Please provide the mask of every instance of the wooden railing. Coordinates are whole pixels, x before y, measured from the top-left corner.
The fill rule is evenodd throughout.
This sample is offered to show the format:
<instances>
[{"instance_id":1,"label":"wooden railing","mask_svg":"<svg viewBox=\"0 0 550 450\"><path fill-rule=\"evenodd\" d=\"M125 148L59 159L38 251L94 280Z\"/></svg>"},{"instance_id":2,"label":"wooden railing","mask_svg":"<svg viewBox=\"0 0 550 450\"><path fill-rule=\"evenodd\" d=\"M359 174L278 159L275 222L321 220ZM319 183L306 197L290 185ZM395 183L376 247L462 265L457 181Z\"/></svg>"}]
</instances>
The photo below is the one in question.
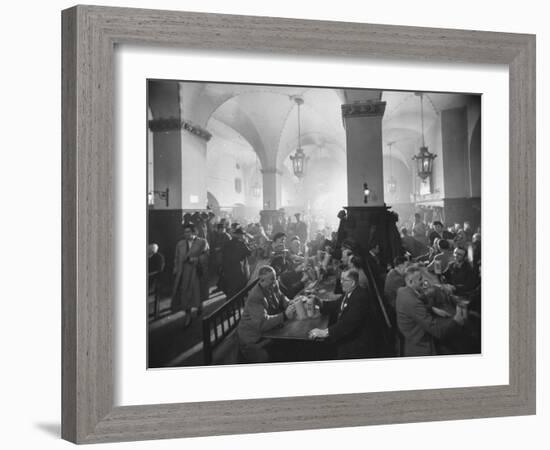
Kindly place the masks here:
<instances>
[{"instance_id":1,"label":"wooden railing","mask_svg":"<svg viewBox=\"0 0 550 450\"><path fill-rule=\"evenodd\" d=\"M202 320L203 348L204 364L208 365L212 364L212 356L214 351L224 340L231 333L235 330L239 323L247 296L250 291L258 281L257 278L218 308Z\"/></svg>"}]
</instances>

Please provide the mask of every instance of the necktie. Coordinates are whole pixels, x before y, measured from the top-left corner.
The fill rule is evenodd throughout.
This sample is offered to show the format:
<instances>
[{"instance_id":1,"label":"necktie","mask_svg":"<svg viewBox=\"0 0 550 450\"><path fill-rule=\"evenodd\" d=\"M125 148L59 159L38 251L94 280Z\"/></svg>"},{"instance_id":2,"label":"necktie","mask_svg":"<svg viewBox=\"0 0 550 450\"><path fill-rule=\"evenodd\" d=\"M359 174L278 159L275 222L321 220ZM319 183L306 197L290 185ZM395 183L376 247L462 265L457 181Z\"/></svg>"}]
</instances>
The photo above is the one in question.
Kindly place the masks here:
<instances>
[{"instance_id":1,"label":"necktie","mask_svg":"<svg viewBox=\"0 0 550 450\"><path fill-rule=\"evenodd\" d=\"M344 309L347 304L348 298L349 298L349 294L345 294L344 298L343 299L341 304L340 311L339 315L341 315Z\"/></svg>"}]
</instances>

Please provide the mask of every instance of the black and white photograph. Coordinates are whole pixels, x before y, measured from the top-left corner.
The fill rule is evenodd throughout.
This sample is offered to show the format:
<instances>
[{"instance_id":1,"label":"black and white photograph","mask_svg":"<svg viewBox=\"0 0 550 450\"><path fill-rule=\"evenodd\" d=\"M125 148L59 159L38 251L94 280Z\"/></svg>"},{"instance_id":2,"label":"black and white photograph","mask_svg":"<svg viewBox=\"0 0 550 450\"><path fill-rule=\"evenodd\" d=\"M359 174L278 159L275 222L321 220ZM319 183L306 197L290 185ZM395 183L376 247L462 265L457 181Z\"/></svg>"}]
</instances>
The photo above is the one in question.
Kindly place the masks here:
<instances>
[{"instance_id":1,"label":"black and white photograph","mask_svg":"<svg viewBox=\"0 0 550 450\"><path fill-rule=\"evenodd\" d=\"M154 79L147 80L147 311L149 368L431 356L481 353L481 95L473 93L421 92L355 88L238 84Z\"/></svg>"}]
</instances>

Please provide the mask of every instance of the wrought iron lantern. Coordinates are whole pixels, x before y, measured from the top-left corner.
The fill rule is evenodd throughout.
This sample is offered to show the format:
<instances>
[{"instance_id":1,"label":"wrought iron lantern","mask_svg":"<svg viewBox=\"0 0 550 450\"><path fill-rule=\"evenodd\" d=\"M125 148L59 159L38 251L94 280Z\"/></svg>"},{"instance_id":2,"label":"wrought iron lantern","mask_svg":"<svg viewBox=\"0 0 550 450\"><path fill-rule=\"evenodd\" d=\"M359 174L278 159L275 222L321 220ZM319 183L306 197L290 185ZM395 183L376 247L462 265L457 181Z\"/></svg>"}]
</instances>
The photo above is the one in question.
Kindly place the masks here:
<instances>
[{"instance_id":1,"label":"wrought iron lantern","mask_svg":"<svg viewBox=\"0 0 550 450\"><path fill-rule=\"evenodd\" d=\"M413 156L413 158L416 162L417 166L417 174L422 180L426 180L432 173L433 169L433 160L438 156L429 152L427 146L423 146L419 148L419 153Z\"/></svg>"},{"instance_id":2,"label":"wrought iron lantern","mask_svg":"<svg viewBox=\"0 0 550 450\"><path fill-rule=\"evenodd\" d=\"M300 147L296 149L296 151L293 157L291 154L290 158L292 162L294 175L299 178L303 178L305 174L305 154Z\"/></svg>"},{"instance_id":3,"label":"wrought iron lantern","mask_svg":"<svg viewBox=\"0 0 550 450\"><path fill-rule=\"evenodd\" d=\"M296 177L300 179L304 177L305 173L305 168L306 156L301 146L301 140L300 117L300 107L303 103L303 99L300 97L294 97L294 100L297 106L298 120L298 145L294 155L289 155L292 162L293 172Z\"/></svg>"},{"instance_id":4,"label":"wrought iron lantern","mask_svg":"<svg viewBox=\"0 0 550 450\"><path fill-rule=\"evenodd\" d=\"M412 159L416 161L417 167L417 174L422 180L426 180L432 174L433 168L433 161L438 155L429 152L428 148L425 144L424 129L423 104L423 93L416 93L416 95L420 97L421 107L421 111L422 145L419 150L418 154L414 155Z\"/></svg>"}]
</instances>

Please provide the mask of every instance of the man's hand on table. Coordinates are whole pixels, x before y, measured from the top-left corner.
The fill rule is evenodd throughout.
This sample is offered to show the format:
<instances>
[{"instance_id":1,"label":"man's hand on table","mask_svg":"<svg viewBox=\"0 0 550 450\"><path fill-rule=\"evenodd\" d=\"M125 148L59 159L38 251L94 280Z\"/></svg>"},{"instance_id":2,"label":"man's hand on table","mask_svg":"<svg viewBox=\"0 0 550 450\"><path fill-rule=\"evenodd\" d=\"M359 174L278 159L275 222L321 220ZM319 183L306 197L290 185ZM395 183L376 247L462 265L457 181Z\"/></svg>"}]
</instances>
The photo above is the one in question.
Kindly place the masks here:
<instances>
[{"instance_id":1,"label":"man's hand on table","mask_svg":"<svg viewBox=\"0 0 550 450\"><path fill-rule=\"evenodd\" d=\"M296 308L295 303L290 303L284 312L285 317L287 320L291 320L294 316L296 311Z\"/></svg>"},{"instance_id":2,"label":"man's hand on table","mask_svg":"<svg viewBox=\"0 0 550 450\"><path fill-rule=\"evenodd\" d=\"M311 339L324 339L328 337L328 329L323 329L315 328L311 330L310 330L308 334L308 338Z\"/></svg>"}]
</instances>

